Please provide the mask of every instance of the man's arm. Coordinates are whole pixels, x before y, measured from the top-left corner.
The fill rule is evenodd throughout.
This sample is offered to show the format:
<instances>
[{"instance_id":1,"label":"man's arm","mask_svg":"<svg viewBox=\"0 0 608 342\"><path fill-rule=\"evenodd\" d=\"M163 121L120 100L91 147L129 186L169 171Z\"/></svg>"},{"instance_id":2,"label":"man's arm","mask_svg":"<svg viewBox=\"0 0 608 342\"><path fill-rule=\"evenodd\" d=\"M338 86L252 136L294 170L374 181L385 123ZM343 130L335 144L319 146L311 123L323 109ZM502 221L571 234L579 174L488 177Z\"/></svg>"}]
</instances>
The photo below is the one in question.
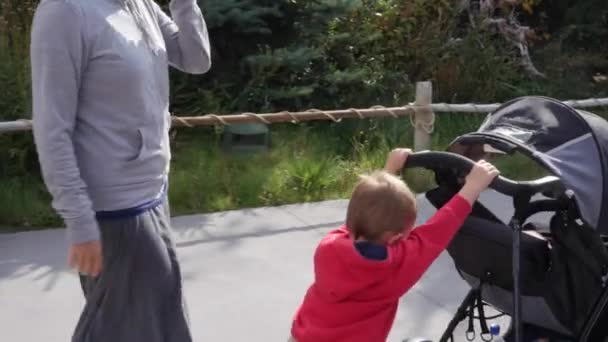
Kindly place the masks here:
<instances>
[{"instance_id":1,"label":"man's arm","mask_svg":"<svg viewBox=\"0 0 608 342\"><path fill-rule=\"evenodd\" d=\"M99 230L85 184L80 175L72 141L72 136L76 121L78 94L84 62L84 48L82 20L79 10L64 0L48 0L41 3L35 14L31 38L31 53L33 108L33 132L42 172L46 185L53 198L53 206L62 217L67 225L69 240L74 244L99 240Z\"/></svg>"},{"instance_id":2,"label":"man's arm","mask_svg":"<svg viewBox=\"0 0 608 342\"><path fill-rule=\"evenodd\" d=\"M182 71L194 74L202 74L208 71L211 66L211 60L210 43L206 23L196 0L172 0L169 5L172 18L165 14L157 4L153 2L153 8L155 9L160 28L166 45L169 63L176 68Z\"/></svg>"}]
</instances>

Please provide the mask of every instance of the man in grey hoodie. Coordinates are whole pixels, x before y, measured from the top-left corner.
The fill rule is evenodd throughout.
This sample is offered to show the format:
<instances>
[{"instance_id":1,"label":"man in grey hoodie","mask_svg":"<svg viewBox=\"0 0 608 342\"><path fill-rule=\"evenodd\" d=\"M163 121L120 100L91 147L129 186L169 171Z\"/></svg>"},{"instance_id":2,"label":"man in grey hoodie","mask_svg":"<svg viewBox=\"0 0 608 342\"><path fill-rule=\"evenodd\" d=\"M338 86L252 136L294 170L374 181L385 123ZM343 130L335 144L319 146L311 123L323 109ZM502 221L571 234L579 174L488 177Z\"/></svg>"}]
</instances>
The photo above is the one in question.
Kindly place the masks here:
<instances>
[{"instance_id":1,"label":"man in grey hoodie","mask_svg":"<svg viewBox=\"0 0 608 342\"><path fill-rule=\"evenodd\" d=\"M42 0L36 11L32 30L31 51L34 136L44 180L53 198L53 206L65 221L70 245L68 262L80 272L86 303L73 337L72 342L188 342L192 340L183 299L181 273L170 234L169 210L166 196L170 157L168 130L170 126L168 65L188 73L199 74L207 72L211 66L210 47L206 24L196 0L171 0L169 17L153 0Z\"/></svg>"}]
</instances>

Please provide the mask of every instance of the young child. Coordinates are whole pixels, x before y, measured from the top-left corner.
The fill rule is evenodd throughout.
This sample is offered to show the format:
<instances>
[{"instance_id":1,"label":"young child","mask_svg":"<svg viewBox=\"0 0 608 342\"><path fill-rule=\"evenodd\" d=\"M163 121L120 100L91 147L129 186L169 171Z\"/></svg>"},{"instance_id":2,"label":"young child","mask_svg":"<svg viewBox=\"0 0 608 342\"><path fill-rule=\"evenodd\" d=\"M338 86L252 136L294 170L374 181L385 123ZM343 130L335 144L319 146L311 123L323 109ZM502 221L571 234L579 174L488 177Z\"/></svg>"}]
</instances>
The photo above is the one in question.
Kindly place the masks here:
<instances>
[{"instance_id":1,"label":"young child","mask_svg":"<svg viewBox=\"0 0 608 342\"><path fill-rule=\"evenodd\" d=\"M347 212L346 225L327 234L317 247L314 257L315 278L294 318L291 342L385 342L397 312L399 299L416 283L448 244L471 211L473 203L499 173L495 167L484 161L478 162L470 172L462 189L425 224L412 230L416 217L416 198L406 184L397 176L411 151L407 149L395 149L389 154L384 171L379 171L363 177L352 193Z\"/></svg>"}]
</instances>

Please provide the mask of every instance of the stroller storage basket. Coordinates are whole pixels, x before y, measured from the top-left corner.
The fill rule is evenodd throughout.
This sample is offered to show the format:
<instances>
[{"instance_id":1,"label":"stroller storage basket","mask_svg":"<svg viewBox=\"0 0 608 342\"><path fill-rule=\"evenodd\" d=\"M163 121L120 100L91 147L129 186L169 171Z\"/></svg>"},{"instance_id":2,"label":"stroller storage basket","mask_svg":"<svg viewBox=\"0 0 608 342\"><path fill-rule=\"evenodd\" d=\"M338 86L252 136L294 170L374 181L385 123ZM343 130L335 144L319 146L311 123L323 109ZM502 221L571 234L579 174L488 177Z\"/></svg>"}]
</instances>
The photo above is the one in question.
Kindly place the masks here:
<instances>
[{"instance_id":1,"label":"stroller storage basket","mask_svg":"<svg viewBox=\"0 0 608 342\"><path fill-rule=\"evenodd\" d=\"M512 314L512 293L513 289L512 266L512 229L494 217L485 207L477 202L471 215L465 222L448 247L448 252L454 261L457 270L465 281L472 287L476 287L482 282L482 299L504 313ZM554 314L550 303L553 296L550 292L556 289L548 285L552 278L551 251L548 240L537 234L522 233L521 242L521 285L523 321L541 327L566 335L573 335L572 329L561 322L568 319ZM440 188L427 192L426 196L437 209L447 202L453 194Z\"/></svg>"},{"instance_id":2,"label":"stroller storage basket","mask_svg":"<svg viewBox=\"0 0 608 342\"><path fill-rule=\"evenodd\" d=\"M511 258L512 252L512 229L504 224L490 222L476 217L470 217L464 224L459 233L448 248L448 252L452 258L459 261L459 271L479 279L487 277L487 281L493 285L509 291L513 291L512 266ZM550 259L548 243L544 238L523 233L521 243L522 296L542 296L545 290L543 285L550 267Z\"/></svg>"}]
</instances>

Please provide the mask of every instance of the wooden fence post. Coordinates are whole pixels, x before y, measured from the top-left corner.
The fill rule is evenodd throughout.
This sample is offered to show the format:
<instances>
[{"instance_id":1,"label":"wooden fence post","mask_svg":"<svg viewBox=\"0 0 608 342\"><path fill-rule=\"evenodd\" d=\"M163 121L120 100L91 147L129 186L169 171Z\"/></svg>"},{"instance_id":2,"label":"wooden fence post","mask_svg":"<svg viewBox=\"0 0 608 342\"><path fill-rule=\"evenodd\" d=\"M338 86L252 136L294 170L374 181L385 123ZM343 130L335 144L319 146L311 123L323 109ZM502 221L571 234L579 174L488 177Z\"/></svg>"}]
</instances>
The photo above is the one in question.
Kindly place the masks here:
<instances>
[{"instance_id":1,"label":"wooden fence post","mask_svg":"<svg viewBox=\"0 0 608 342\"><path fill-rule=\"evenodd\" d=\"M414 150L417 151L427 150L431 148L431 135L434 119L434 112L429 108L416 108L413 122L415 123L414 144ZM432 104L432 83L428 81L416 83L416 94L415 105L420 106L426 106Z\"/></svg>"}]
</instances>

